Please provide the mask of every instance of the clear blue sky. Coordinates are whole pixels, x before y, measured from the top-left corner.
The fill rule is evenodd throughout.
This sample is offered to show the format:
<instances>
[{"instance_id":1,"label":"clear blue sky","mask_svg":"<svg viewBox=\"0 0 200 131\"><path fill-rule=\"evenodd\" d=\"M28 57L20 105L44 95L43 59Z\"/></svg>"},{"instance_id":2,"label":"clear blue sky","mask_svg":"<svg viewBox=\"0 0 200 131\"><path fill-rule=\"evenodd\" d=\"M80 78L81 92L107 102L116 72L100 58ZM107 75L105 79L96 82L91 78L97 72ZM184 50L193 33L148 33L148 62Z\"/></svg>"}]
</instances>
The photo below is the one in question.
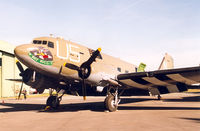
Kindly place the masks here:
<instances>
[{"instance_id":1,"label":"clear blue sky","mask_svg":"<svg viewBox=\"0 0 200 131\"><path fill-rule=\"evenodd\" d=\"M56 36L61 36L89 47L94 48L102 47L103 52L123 59L137 65L141 62L147 63L149 70L158 68L163 56L167 52L174 57L176 67L196 66L200 64L200 0L0 0L0 39L16 45L27 43L31 41L34 37L45 36L52 34Z\"/></svg>"}]
</instances>

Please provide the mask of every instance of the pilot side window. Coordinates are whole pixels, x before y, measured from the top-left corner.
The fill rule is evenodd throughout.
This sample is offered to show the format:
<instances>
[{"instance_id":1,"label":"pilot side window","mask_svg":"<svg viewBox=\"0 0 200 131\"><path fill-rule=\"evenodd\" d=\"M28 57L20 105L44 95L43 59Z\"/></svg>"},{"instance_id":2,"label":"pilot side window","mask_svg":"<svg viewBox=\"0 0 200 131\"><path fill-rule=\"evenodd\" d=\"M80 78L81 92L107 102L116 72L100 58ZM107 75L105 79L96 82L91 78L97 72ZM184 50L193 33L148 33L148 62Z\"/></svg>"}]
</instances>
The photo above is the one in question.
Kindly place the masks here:
<instances>
[{"instance_id":1,"label":"pilot side window","mask_svg":"<svg viewBox=\"0 0 200 131\"><path fill-rule=\"evenodd\" d=\"M54 48L54 43L50 41L48 43L48 47L53 48Z\"/></svg>"}]
</instances>

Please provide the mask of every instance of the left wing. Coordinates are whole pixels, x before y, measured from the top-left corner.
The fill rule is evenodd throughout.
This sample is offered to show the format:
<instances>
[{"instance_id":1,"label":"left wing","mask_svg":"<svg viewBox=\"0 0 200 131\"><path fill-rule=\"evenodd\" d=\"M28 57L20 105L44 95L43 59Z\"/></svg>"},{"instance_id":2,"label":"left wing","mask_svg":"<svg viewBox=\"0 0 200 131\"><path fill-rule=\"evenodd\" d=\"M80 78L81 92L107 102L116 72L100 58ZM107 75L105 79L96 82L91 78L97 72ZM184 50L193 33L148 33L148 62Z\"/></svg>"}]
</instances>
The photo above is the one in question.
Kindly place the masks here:
<instances>
[{"instance_id":1,"label":"left wing","mask_svg":"<svg viewBox=\"0 0 200 131\"><path fill-rule=\"evenodd\" d=\"M196 66L198 67L181 68L175 69L159 70L146 72L139 72L124 74L119 74L117 77L118 81L121 83L126 85L130 87L140 88L141 89L148 90L154 95L169 93L176 92L180 92L185 91L187 90L187 86L190 85L200 83L200 66Z\"/></svg>"}]
</instances>

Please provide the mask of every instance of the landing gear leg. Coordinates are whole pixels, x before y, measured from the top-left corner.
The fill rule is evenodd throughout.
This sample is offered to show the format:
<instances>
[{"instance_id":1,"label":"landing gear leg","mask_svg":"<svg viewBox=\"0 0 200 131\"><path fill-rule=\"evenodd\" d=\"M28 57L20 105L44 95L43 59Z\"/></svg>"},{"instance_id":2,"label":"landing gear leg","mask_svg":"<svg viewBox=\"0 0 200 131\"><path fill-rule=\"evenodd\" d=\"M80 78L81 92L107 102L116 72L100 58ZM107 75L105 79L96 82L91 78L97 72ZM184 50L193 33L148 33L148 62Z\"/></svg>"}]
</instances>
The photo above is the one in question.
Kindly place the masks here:
<instances>
[{"instance_id":1,"label":"landing gear leg","mask_svg":"<svg viewBox=\"0 0 200 131\"><path fill-rule=\"evenodd\" d=\"M105 99L104 103L106 110L111 111L109 112L113 112L117 110L118 106L118 105L120 101L118 93L118 88L114 90L116 91L114 93L110 93L110 89L108 90L107 97Z\"/></svg>"},{"instance_id":2,"label":"landing gear leg","mask_svg":"<svg viewBox=\"0 0 200 131\"><path fill-rule=\"evenodd\" d=\"M60 106L60 101L62 100L62 96L64 95L65 91L66 90L61 90L58 92L63 94L61 96L58 95L58 93L55 95L50 95L47 100L46 102L46 106L51 108L56 109Z\"/></svg>"},{"instance_id":3,"label":"landing gear leg","mask_svg":"<svg viewBox=\"0 0 200 131\"><path fill-rule=\"evenodd\" d=\"M160 93L157 97L158 100L161 100L162 96L161 98Z\"/></svg>"}]
</instances>

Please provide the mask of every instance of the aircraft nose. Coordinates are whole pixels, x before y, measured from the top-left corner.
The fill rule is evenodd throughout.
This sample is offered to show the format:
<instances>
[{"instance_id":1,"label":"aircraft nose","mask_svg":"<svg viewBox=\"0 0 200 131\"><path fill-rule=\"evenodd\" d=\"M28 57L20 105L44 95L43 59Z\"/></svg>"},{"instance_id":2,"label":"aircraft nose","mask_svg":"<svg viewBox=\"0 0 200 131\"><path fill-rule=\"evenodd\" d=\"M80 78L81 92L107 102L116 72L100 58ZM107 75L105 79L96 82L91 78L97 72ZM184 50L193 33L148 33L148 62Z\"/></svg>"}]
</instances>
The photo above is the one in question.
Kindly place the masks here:
<instances>
[{"instance_id":1,"label":"aircraft nose","mask_svg":"<svg viewBox=\"0 0 200 131\"><path fill-rule=\"evenodd\" d=\"M14 50L14 54L17 56L27 54L27 50L26 49L24 46L25 45L19 45L21 46L17 46Z\"/></svg>"},{"instance_id":2,"label":"aircraft nose","mask_svg":"<svg viewBox=\"0 0 200 131\"><path fill-rule=\"evenodd\" d=\"M14 49L14 53L16 57L20 60L23 60L26 55L27 57L29 48L30 45L26 44L28 45L22 45L18 46Z\"/></svg>"}]
</instances>

